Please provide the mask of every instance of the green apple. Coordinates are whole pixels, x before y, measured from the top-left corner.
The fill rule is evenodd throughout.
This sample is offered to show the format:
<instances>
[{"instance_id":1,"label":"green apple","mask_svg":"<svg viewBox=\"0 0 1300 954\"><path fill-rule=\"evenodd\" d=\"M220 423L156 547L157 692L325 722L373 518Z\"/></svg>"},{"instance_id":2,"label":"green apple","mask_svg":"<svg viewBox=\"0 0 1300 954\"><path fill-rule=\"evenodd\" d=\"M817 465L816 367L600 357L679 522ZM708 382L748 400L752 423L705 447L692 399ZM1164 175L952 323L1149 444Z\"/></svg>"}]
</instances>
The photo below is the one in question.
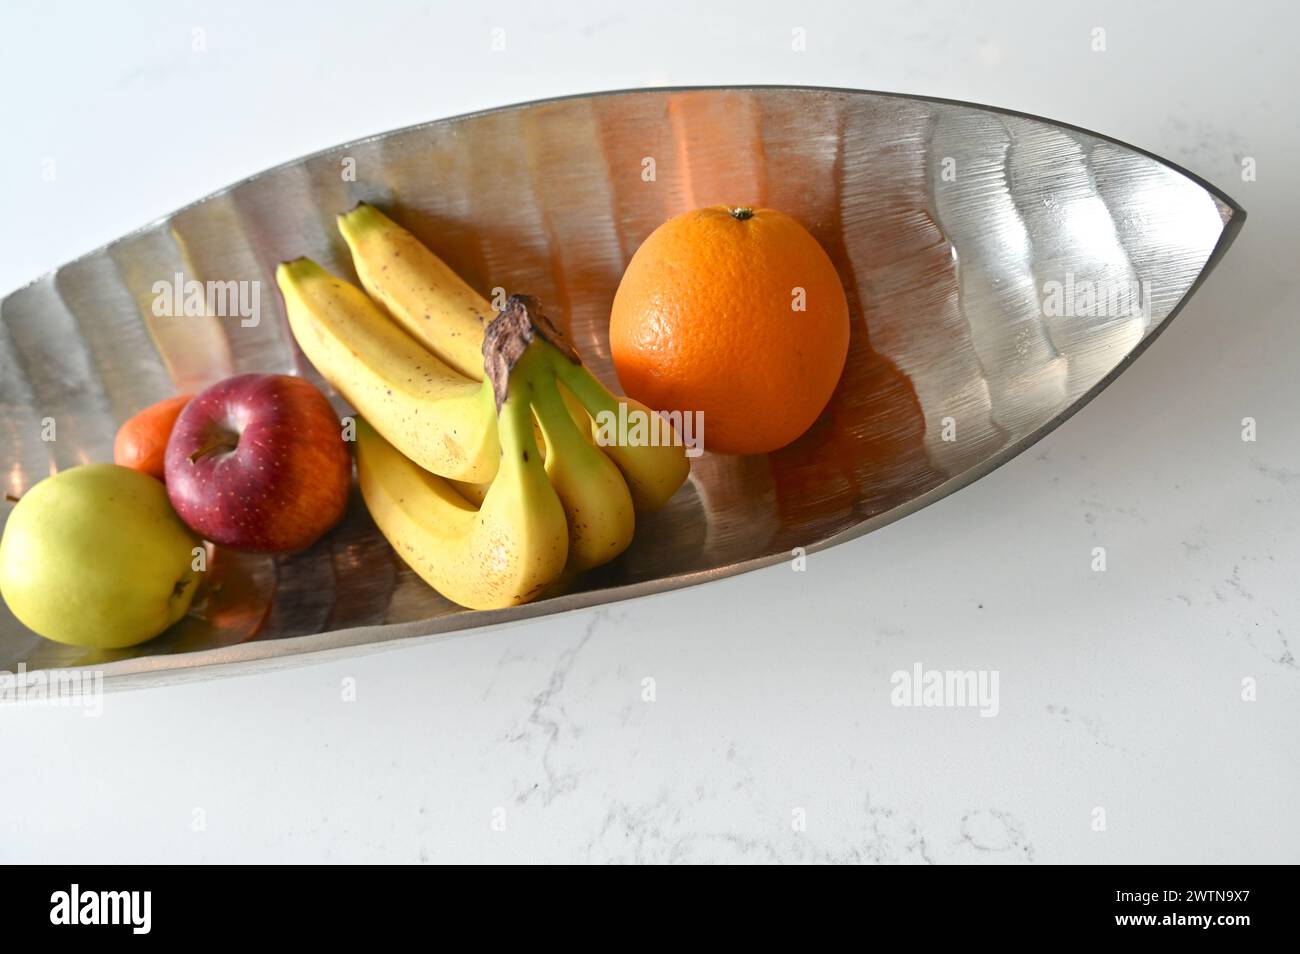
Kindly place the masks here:
<instances>
[{"instance_id":1,"label":"green apple","mask_svg":"<svg viewBox=\"0 0 1300 954\"><path fill-rule=\"evenodd\" d=\"M154 637L185 615L197 588L200 574L194 569L194 548L202 544L174 513L163 484L147 474L112 464L91 464L67 469L36 484L22 497L9 516L0 545L0 594L18 619L38 634L61 643L105 649L131 646Z\"/></svg>"}]
</instances>

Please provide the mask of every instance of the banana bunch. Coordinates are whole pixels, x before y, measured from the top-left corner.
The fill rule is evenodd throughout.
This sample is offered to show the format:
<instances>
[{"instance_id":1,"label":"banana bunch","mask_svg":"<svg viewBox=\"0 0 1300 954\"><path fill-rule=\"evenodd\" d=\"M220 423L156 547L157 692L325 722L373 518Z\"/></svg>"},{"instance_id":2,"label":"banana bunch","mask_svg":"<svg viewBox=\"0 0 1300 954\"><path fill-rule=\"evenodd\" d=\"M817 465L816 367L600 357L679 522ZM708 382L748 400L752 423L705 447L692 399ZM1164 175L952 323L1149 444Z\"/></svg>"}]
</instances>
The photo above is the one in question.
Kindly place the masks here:
<instances>
[{"instance_id":1,"label":"banana bunch","mask_svg":"<svg viewBox=\"0 0 1300 954\"><path fill-rule=\"evenodd\" d=\"M533 600L562 575L596 567L620 555L631 542L636 514L662 506L685 481L690 466L680 440L647 445L597 444L595 418L652 412L630 399L615 397L588 371L532 298L514 295L494 318L489 304L411 234L368 205L339 218L365 292L305 259L283 264L276 273L293 334L312 365L357 409L357 458L361 493L378 527L405 562L445 597L473 609L500 608Z\"/></svg>"},{"instance_id":2,"label":"banana bunch","mask_svg":"<svg viewBox=\"0 0 1300 954\"><path fill-rule=\"evenodd\" d=\"M411 233L366 203L339 217L339 228L352 253L354 265L365 289L401 327L437 357L469 379L484 379L484 331L495 309ZM689 474L689 464L679 440L654 446L629 446L616 442L601 446L623 474L638 512L652 512L667 503ZM597 432L593 418L605 412L618 421L620 406L648 421L651 409L627 396L615 397L575 358L571 366L560 370L561 392L582 427Z\"/></svg>"}]
</instances>

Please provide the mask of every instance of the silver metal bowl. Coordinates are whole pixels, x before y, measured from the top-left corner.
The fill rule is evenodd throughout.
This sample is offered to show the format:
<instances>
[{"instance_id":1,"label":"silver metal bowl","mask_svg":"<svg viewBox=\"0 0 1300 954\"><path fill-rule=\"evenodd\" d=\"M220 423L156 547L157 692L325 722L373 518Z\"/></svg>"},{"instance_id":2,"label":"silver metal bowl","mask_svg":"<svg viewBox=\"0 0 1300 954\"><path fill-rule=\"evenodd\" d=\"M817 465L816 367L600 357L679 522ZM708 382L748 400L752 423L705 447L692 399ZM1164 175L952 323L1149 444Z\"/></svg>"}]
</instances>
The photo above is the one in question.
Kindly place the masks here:
<instances>
[{"instance_id":1,"label":"silver metal bowl","mask_svg":"<svg viewBox=\"0 0 1300 954\"><path fill-rule=\"evenodd\" d=\"M307 553L278 559L219 552L190 617L153 641L121 652L80 650L39 639L0 609L0 670L95 666L119 684L213 673L234 664L273 665L304 653L352 649L416 634L443 633L624 599L728 576L848 540L923 507L989 472L1056 427L1100 391L1159 334L1231 243L1246 213L1221 191L1169 162L1095 133L1017 113L960 103L852 90L761 87L643 90L543 101L442 120L339 146L254 176L44 276L0 301L0 404L5 490L16 496L56 468L110 458L115 427L149 402L247 370L301 373L327 388L295 348L272 277L277 262L306 254L344 275L354 275L334 217L363 199L390 211L483 292L496 286L538 295L566 324L590 366L614 387L605 330L610 303L628 258L653 228L680 210L720 203L775 207L799 218L825 246L844 280L855 324L846 372L824 417L797 443L768 457L698 457L688 483L665 510L640 521L632 549L561 595L505 611L469 612L446 601L407 570L376 531L357 497L343 523ZM173 285L180 280L258 282L260 314L157 315L158 283ZM56 421L56 441L42 440L44 419Z\"/></svg>"}]
</instances>

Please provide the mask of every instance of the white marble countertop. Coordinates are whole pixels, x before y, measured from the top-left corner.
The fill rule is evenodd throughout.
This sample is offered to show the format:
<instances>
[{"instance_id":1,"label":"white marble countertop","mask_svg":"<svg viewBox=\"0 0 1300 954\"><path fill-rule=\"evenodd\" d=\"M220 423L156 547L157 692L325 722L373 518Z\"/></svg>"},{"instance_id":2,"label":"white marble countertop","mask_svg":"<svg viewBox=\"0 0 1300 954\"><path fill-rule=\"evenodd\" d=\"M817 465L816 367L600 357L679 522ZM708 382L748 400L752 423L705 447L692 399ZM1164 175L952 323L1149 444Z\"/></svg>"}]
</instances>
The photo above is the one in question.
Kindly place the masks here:
<instances>
[{"instance_id":1,"label":"white marble countertop","mask_svg":"<svg viewBox=\"0 0 1300 954\"><path fill-rule=\"evenodd\" d=\"M0 861L570 861L1241 862L1300 860L1300 666L1300 463L1298 309L1300 107L1294 49L1297 15L1284 4L1235 4L1230 16L1209 5L1095 3L1072 12L1023 1L991 13L961 4L731 4L728 9L658 2L621 15L596 2L494 6L489 14L462 4L313 5L311 10L149 2L115 12L98 5L6 9L0 43L1 200L0 289L8 290L63 261L248 173L339 141L439 116L543 96L654 84L801 83L896 90L992 103L1075 123L1154 150L1209 178L1246 206L1251 217L1230 255L1160 340L1089 407L1028 452L970 488L875 534L810 558L803 574L781 567L641 601L273 673L108 696L97 720L70 709L0 708L7 781L0 789ZM1000 672L999 714L891 706L891 672L923 666ZM494 27L526 56L487 56ZM1107 547L1108 571L1091 571L1092 547ZM790 50L793 28L806 29L807 51ZM1242 441L1242 418L1257 420L1257 441ZM1256 159L1257 181L1242 181L1242 158ZM1106 29L1106 51L1092 51L1093 28ZM1244 678L1254 679L1257 701L1242 701Z\"/></svg>"}]
</instances>

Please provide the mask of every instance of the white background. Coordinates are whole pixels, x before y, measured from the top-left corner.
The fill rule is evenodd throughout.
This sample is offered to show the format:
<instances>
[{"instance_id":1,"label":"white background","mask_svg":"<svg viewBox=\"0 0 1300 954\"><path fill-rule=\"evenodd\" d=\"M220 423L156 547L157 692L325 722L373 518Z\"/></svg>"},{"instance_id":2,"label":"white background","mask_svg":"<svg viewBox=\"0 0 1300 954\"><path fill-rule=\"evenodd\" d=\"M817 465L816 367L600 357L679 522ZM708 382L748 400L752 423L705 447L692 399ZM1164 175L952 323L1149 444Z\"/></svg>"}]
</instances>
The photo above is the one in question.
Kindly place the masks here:
<instances>
[{"instance_id":1,"label":"white background","mask_svg":"<svg viewBox=\"0 0 1300 954\"><path fill-rule=\"evenodd\" d=\"M1240 861L1300 861L1298 530L1297 218L1300 196L1295 14L1280 4L959 4L669 3L443 4L57 4L5 2L0 26L0 292L246 174L337 142L441 116L544 96L656 84L797 83L883 89L987 102L1071 122L1154 150L1217 182L1251 213L1233 251L1159 342L1081 414L1019 458L965 491L882 531L811 558L804 574L783 567L619 606L271 674L109 696L103 716L10 706L1 709L0 861L469 860ZM914 665L1001 671L1001 713L890 707L889 675ZM1107 547L1108 572L1091 572L1092 547ZM492 28L506 29L508 53L489 52ZM1241 701L1242 678L1257 680L1258 702ZM1258 420L1258 441L1241 441L1244 416ZM1093 27L1107 29L1107 51L1091 51ZM791 51L792 28L806 29L807 52ZM642 678L656 679L657 702L641 701ZM1241 181L1245 156L1257 160L1258 181ZM356 679L357 701L341 702L343 679ZM193 29L206 31L206 52L192 50ZM800 807L808 830L791 830Z\"/></svg>"}]
</instances>

